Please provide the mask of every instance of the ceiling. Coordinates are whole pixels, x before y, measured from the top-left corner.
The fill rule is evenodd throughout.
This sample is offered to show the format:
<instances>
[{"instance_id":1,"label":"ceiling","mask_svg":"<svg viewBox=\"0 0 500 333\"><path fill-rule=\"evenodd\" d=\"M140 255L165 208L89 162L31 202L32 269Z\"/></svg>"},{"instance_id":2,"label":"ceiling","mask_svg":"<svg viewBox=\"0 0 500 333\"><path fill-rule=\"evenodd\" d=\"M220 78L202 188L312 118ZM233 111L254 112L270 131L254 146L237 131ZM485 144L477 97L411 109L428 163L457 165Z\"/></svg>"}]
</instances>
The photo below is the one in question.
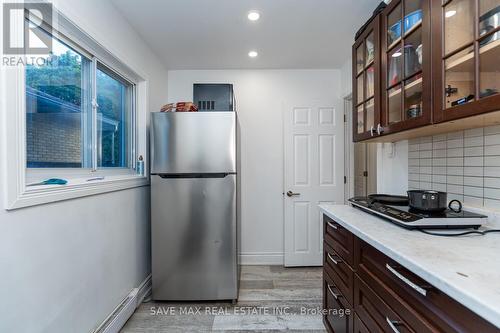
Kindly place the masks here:
<instances>
[{"instance_id":1,"label":"ceiling","mask_svg":"<svg viewBox=\"0 0 500 333\"><path fill-rule=\"evenodd\" d=\"M165 64L168 69L312 69L339 68L350 56L355 31L368 19L380 0L187 0L111 0L114 5L138 32ZM261 15L260 20L254 22L247 20L247 13L251 10L257 10ZM255 58L247 57L250 50L255 50L260 54Z\"/></svg>"}]
</instances>

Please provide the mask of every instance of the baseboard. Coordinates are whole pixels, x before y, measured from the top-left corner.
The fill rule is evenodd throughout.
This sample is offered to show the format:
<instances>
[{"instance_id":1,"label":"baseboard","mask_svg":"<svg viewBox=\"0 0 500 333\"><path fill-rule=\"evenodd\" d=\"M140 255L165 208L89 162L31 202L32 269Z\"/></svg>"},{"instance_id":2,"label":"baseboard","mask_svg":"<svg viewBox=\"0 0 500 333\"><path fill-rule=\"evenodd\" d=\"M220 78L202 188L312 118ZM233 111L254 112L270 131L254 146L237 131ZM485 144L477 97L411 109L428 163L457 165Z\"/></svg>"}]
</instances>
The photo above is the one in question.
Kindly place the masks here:
<instances>
[{"instance_id":1,"label":"baseboard","mask_svg":"<svg viewBox=\"0 0 500 333\"><path fill-rule=\"evenodd\" d=\"M284 261L283 253L277 252L250 252L246 253L239 253L239 263L242 265L283 265L283 259Z\"/></svg>"},{"instance_id":2,"label":"baseboard","mask_svg":"<svg viewBox=\"0 0 500 333\"><path fill-rule=\"evenodd\" d=\"M99 326L93 333L118 333L132 315L136 309L151 292L152 288L151 274L140 284L139 288L134 288L117 306L112 312Z\"/></svg>"}]
</instances>

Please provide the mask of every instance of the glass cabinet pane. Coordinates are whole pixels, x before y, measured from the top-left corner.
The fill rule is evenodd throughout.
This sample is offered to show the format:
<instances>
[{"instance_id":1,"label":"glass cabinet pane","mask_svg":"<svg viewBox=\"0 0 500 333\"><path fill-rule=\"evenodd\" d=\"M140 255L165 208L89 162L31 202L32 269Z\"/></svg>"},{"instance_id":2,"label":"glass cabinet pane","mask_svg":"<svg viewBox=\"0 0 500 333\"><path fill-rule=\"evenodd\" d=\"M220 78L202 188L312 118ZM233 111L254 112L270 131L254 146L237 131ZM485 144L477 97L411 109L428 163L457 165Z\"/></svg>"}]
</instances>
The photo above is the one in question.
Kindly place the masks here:
<instances>
[{"instance_id":1,"label":"glass cabinet pane","mask_svg":"<svg viewBox=\"0 0 500 333\"><path fill-rule=\"evenodd\" d=\"M479 32L480 36L484 35L498 27L500 24L500 0L479 0ZM496 31L495 35L494 39L500 39L500 33Z\"/></svg>"},{"instance_id":2,"label":"glass cabinet pane","mask_svg":"<svg viewBox=\"0 0 500 333\"><path fill-rule=\"evenodd\" d=\"M398 4L388 16L387 21L387 46L390 46L401 37L402 24L401 20L402 16L402 11L401 4Z\"/></svg>"},{"instance_id":3,"label":"glass cabinet pane","mask_svg":"<svg viewBox=\"0 0 500 333\"><path fill-rule=\"evenodd\" d=\"M475 89L474 82L474 77L475 73L474 68L474 58L473 47L470 47L452 56L445 60L445 107L448 108L456 105L460 105L474 100L474 93Z\"/></svg>"},{"instance_id":4,"label":"glass cabinet pane","mask_svg":"<svg viewBox=\"0 0 500 333\"><path fill-rule=\"evenodd\" d=\"M357 74L361 73L364 67L364 63L363 48L363 44L356 49L356 62Z\"/></svg>"},{"instance_id":5,"label":"glass cabinet pane","mask_svg":"<svg viewBox=\"0 0 500 333\"><path fill-rule=\"evenodd\" d=\"M364 101L364 97L363 75L360 75L357 79L357 104L358 104Z\"/></svg>"},{"instance_id":6,"label":"glass cabinet pane","mask_svg":"<svg viewBox=\"0 0 500 333\"><path fill-rule=\"evenodd\" d=\"M400 85L388 90L388 112L389 124L390 124L401 121L402 119L401 114L402 116L402 106L401 89L401 85Z\"/></svg>"},{"instance_id":7,"label":"glass cabinet pane","mask_svg":"<svg viewBox=\"0 0 500 333\"><path fill-rule=\"evenodd\" d=\"M404 105L405 115L406 119L416 118L422 115L422 75L417 75L417 76L405 82L404 97Z\"/></svg>"},{"instance_id":8,"label":"glass cabinet pane","mask_svg":"<svg viewBox=\"0 0 500 333\"><path fill-rule=\"evenodd\" d=\"M405 7L404 28L405 35L407 33L417 26L422 22L422 0L406 0L404 3Z\"/></svg>"},{"instance_id":9,"label":"glass cabinet pane","mask_svg":"<svg viewBox=\"0 0 500 333\"><path fill-rule=\"evenodd\" d=\"M359 134L364 132L364 114L363 105L361 105L357 107L357 133Z\"/></svg>"},{"instance_id":10,"label":"glass cabinet pane","mask_svg":"<svg viewBox=\"0 0 500 333\"><path fill-rule=\"evenodd\" d=\"M405 78L407 78L418 72L422 71L422 30L423 29L419 28L406 38L404 42L405 56L404 62L405 72Z\"/></svg>"},{"instance_id":11,"label":"glass cabinet pane","mask_svg":"<svg viewBox=\"0 0 500 333\"><path fill-rule=\"evenodd\" d=\"M387 76L388 87L392 86L400 82L402 78L402 53L400 47L397 47L391 51L388 55L388 69Z\"/></svg>"},{"instance_id":12,"label":"glass cabinet pane","mask_svg":"<svg viewBox=\"0 0 500 333\"><path fill-rule=\"evenodd\" d=\"M368 99L374 96L374 75L375 73L374 66L372 66L368 68L365 73L366 77L366 99Z\"/></svg>"},{"instance_id":13,"label":"glass cabinet pane","mask_svg":"<svg viewBox=\"0 0 500 333\"><path fill-rule=\"evenodd\" d=\"M473 42L474 34L474 24L473 24L475 9L474 7L475 1L467 0L453 0L444 7L444 28L445 54L449 54L450 52L454 51L463 46Z\"/></svg>"},{"instance_id":14,"label":"glass cabinet pane","mask_svg":"<svg viewBox=\"0 0 500 333\"><path fill-rule=\"evenodd\" d=\"M375 126L375 114L374 103L374 99L372 99L365 103L366 117L366 129L369 130L373 127Z\"/></svg>"},{"instance_id":15,"label":"glass cabinet pane","mask_svg":"<svg viewBox=\"0 0 500 333\"><path fill-rule=\"evenodd\" d=\"M365 44L366 48L365 53L366 60L365 58L365 66L369 65L374 59L375 52L374 41L374 34L375 33L371 32L366 39Z\"/></svg>"},{"instance_id":16,"label":"glass cabinet pane","mask_svg":"<svg viewBox=\"0 0 500 333\"><path fill-rule=\"evenodd\" d=\"M479 60L480 98L490 96L499 93L500 89L500 39L495 39L487 37L488 43L480 47L479 52Z\"/></svg>"}]
</instances>

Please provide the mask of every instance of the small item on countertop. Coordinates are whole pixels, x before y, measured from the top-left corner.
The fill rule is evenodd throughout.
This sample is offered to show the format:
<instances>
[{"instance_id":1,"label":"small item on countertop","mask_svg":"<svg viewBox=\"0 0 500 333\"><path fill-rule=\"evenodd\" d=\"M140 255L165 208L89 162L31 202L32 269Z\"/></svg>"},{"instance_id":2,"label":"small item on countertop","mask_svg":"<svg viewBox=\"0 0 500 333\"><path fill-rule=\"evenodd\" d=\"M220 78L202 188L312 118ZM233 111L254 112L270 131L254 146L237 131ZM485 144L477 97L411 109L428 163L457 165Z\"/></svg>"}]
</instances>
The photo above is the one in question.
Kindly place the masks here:
<instances>
[{"instance_id":1,"label":"small item on countertop","mask_svg":"<svg viewBox=\"0 0 500 333\"><path fill-rule=\"evenodd\" d=\"M175 106L174 107L174 103L168 103L161 107L160 112L171 112L173 111Z\"/></svg>"},{"instance_id":2,"label":"small item on countertop","mask_svg":"<svg viewBox=\"0 0 500 333\"><path fill-rule=\"evenodd\" d=\"M25 186L31 186L48 185L65 185L69 182L68 181L64 179L52 178L40 182L28 184Z\"/></svg>"},{"instance_id":3,"label":"small item on countertop","mask_svg":"<svg viewBox=\"0 0 500 333\"><path fill-rule=\"evenodd\" d=\"M87 182L94 181L103 180L106 178L103 176L100 176L96 177L90 178L86 180Z\"/></svg>"},{"instance_id":4,"label":"small item on countertop","mask_svg":"<svg viewBox=\"0 0 500 333\"><path fill-rule=\"evenodd\" d=\"M176 105L176 111L179 112L197 112L198 110L197 106L192 102L178 102Z\"/></svg>"},{"instance_id":5,"label":"small item on countertop","mask_svg":"<svg viewBox=\"0 0 500 333\"><path fill-rule=\"evenodd\" d=\"M140 155L137 162L136 169L136 173L139 175L143 176L144 174L144 162L143 157L144 156Z\"/></svg>"}]
</instances>

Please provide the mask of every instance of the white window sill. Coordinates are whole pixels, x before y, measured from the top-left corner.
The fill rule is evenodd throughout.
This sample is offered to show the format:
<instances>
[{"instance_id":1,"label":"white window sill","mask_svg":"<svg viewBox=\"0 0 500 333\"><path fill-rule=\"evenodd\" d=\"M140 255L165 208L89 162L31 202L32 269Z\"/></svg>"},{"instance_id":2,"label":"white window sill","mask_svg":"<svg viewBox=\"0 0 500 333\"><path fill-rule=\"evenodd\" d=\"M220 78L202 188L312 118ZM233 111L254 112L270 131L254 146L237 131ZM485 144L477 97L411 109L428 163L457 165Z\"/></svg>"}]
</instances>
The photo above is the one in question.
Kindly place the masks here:
<instances>
[{"instance_id":1,"label":"white window sill","mask_svg":"<svg viewBox=\"0 0 500 333\"><path fill-rule=\"evenodd\" d=\"M101 180L87 181L88 178L76 178L68 179L67 185L43 185L26 187L24 191L9 205L7 206L7 210L11 210L65 200L94 195L149 185L149 180L146 176L130 175L118 175L116 176L107 176Z\"/></svg>"}]
</instances>

